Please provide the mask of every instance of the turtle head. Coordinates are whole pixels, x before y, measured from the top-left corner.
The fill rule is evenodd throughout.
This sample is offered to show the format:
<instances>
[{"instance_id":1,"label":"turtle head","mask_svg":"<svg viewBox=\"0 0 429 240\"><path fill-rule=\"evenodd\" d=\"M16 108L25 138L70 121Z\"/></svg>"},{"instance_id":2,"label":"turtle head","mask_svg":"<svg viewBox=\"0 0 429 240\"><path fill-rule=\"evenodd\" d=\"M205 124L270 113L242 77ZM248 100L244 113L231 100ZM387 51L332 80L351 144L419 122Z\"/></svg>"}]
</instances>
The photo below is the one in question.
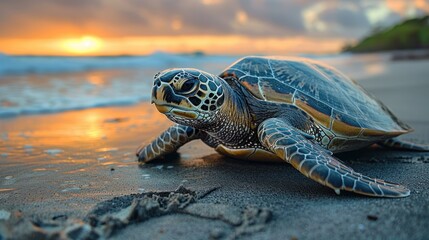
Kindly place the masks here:
<instances>
[{"instance_id":1,"label":"turtle head","mask_svg":"<svg viewBox=\"0 0 429 240\"><path fill-rule=\"evenodd\" d=\"M154 75L154 83L152 91L152 101L160 112L164 114L171 120L180 124L196 127L202 126L211 122L211 121L224 103L224 95L222 79L217 76L196 69L184 68L177 68L173 69L168 69Z\"/></svg>"}]
</instances>

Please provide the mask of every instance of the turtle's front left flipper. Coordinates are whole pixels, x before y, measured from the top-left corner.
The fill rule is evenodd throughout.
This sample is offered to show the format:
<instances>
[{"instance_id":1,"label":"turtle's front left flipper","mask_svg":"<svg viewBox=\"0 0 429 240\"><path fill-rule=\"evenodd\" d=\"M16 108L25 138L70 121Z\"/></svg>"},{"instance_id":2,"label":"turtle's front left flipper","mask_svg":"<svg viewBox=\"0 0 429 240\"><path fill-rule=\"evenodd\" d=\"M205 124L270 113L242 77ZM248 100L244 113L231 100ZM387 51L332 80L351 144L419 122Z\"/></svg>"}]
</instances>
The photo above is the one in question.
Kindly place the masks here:
<instances>
[{"instance_id":1,"label":"turtle's front left flipper","mask_svg":"<svg viewBox=\"0 0 429 240\"><path fill-rule=\"evenodd\" d=\"M266 120L259 125L258 132L259 138L262 144L278 156L283 159L306 176L320 183L333 189L338 193L342 190L350 191L365 195L381 197L404 197L409 195L410 191L404 186L365 176L344 165L320 146L312 142L305 137L301 135L299 131L282 119L273 118Z\"/></svg>"},{"instance_id":2,"label":"turtle's front left flipper","mask_svg":"<svg viewBox=\"0 0 429 240\"><path fill-rule=\"evenodd\" d=\"M191 127L177 124L172 126L162 133L158 138L153 141L148 145L144 144L139 147L136 153L137 157L140 162L147 162L160 157L166 154L175 152L179 148L188 142L199 138L199 131Z\"/></svg>"}]
</instances>

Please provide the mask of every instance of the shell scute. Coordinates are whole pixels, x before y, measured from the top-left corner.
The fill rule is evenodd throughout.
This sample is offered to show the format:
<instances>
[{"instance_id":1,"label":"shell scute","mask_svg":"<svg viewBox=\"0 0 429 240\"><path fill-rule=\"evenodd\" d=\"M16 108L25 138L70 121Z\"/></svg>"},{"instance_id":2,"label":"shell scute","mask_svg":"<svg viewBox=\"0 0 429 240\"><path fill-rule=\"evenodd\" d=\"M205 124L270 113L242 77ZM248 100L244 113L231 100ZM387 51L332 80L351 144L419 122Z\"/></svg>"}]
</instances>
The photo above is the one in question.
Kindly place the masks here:
<instances>
[{"instance_id":1,"label":"shell scute","mask_svg":"<svg viewBox=\"0 0 429 240\"><path fill-rule=\"evenodd\" d=\"M332 107L331 107L320 101L300 91L296 91L298 92L295 95L295 100L297 100L301 101L306 104L310 106L319 112L328 116L331 116L332 111Z\"/></svg>"},{"instance_id":2,"label":"shell scute","mask_svg":"<svg viewBox=\"0 0 429 240\"><path fill-rule=\"evenodd\" d=\"M259 80L258 77L250 76L246 76L246 81L242 81L241 84L247 88L254 96L260 99L264 99L262 94L260 90L259 84Z\"/></svg>"},{"instance_id":3,"label":"shell scute","mask_svg":"<svg viewBox=\"0 0 429 240\"><path fill-rule=\"evenodd\" d=\"M273 77L272 73L271 68L267 59L256 57L246 57L248 58L243 58L242 61L236 62L236 65L233 67L237 69L243 70L249 75L261 77Z\"/></svg>"},{"instance_id":4,"label":"shell scute","mask_svg":"<svg viewBox=\"0 0 429 240\"><path fill-rule=\"evenodd\" d=\"M293 101L293 96L296 90L296 89L289 86L285 85L282 83L273 78L259 78L259 84L263 95L266 100L277 102L283 102L292 103Z\"/></svg>"},{"instance_id":5,"label":"shell scute","mask_svg":"<svg viewBox=\"0 0 429 240\"><path fill-rule=\"evenodd\" d=\"M376 136L390 134L397 135L408 132L410 128L399 120L380 102L353 81L335 69L315 61L301 58L255 57L245 57L232 64L219 76L224 77L236 76L235 80L258 99L271 102L292 104L305 111L324 126L347 136Z\"/></svg>"},{"instance_id":6,"label":"shell scute","mask_svg":"<svg viewBox=\"0 0 429 240\"><path fill-rule=\"evenodd\" d=\"M347 114L340 112L337 110L333 109L333 111L331 117L336 121L342 122L343 123L347 123L348 125L360 128L362 127L360 123L357 119L357 118L351 116Z\"/></svg>"}]
</instances>

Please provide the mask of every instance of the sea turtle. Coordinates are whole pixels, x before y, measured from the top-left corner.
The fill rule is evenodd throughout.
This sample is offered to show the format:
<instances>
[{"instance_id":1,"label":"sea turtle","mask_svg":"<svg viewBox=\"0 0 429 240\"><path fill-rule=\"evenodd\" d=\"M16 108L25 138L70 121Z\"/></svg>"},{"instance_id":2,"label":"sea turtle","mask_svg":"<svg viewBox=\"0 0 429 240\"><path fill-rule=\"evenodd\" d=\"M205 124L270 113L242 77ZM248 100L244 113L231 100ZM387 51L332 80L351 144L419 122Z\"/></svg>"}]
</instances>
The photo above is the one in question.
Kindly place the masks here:
<instances>
[{"instance_id":1,"label":"sea turtle","mask_svg":"<svg viewBox=\"0 0 429 240\"><path fill-rule=\"evenodd\" d=\"M177 68L165 70L155 75L152 93L152 101L158 110L177 124L168 129L149 145L142 145L137 151L138 161L147 162L172 152L191 140L200 139L219 153L235 158L266 161L286 161L306 176L334 190L338 195L341 189L371 196L386 197L404 197L410 194L410 190L401 185L365 176L345 165L331 154L362 148L376 143L387 147L420 151L429 151L427 146L404 142L394 137L411 131L411 128L396 117L386 107L353 81L335 69L314 60L299 58L250 56L238 60L217 76L200 70L189 68Z\"/></svg>"}]
</instances>

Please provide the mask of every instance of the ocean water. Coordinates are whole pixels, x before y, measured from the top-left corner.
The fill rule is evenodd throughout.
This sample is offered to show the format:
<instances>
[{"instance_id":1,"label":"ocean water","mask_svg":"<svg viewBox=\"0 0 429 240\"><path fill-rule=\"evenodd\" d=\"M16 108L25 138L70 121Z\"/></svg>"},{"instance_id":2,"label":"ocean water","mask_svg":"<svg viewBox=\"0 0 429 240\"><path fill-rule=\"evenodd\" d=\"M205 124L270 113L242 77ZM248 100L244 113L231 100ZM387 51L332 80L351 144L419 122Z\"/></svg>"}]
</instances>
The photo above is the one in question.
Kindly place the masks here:
<instances>
[{"instance_id":1,"label":"ocean water","mask_svg":"<svg viewBox=\"0 0 429 240\"><path fill-rule=\"evenodd\" d=\"M178 55L162 53L157 53L147 56L93 57L34 57L0 55L0 117L7 117L25 114L39 114L104 106L129 105L149 100L153 75L163 69L175 67L191 67L201 69L214 74L220 73L224 68L243 56ZM300 55L304 57L315 59L333 66L354 79L360 80L371 74L378 74L383 71L383 66L388 60L388 55L373 55L331 54L333 55Z\"/></svg>"}]
</instances>

